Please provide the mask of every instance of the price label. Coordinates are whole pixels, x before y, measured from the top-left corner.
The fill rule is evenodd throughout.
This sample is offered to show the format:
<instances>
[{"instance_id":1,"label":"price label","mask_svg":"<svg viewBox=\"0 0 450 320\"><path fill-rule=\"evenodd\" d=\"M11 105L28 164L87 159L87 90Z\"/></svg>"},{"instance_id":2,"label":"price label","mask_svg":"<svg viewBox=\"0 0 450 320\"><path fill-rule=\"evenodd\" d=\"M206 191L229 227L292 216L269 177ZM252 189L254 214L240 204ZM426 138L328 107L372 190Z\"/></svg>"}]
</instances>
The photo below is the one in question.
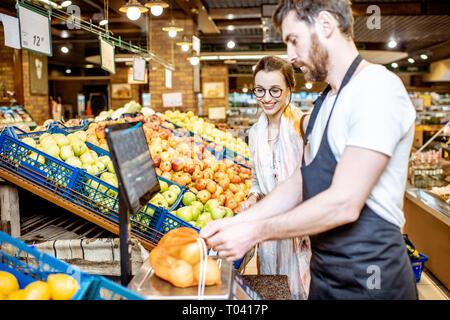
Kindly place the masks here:
<instances>
[{"instance_id":1,"label":"price label","mask_svg":"<svg viewBox=\"0 0 450 320\"><path fill-rule=\"evenodd\" d=\"M50 27L50 20L48 16L37 13L23 6L19 2L18 9L18 13L20 32L20 39L22 48L28 50L44 54L48 56L52 56L51 36Z\"/></svg>"},{"instance_id":2,"label":"price label","mask_svg":"<svg viewBox=\"0 0 450 320\"><path fill-rule=\"evenodd\" d=\"M114 45L113 45L101 38L100 39L100 50L101 68L111 73L115 74L115 52Z\"/></svg>"},{"instance_id":3,"label":"price label","mask_svg":"<svg viewBox=\"0 0 450 320\"><path fill-rule=\"evenodd\" d=\"M145 82L146 70L146 60L139 57L133 57L133 81Z\"/></svg>"}]
</instances>

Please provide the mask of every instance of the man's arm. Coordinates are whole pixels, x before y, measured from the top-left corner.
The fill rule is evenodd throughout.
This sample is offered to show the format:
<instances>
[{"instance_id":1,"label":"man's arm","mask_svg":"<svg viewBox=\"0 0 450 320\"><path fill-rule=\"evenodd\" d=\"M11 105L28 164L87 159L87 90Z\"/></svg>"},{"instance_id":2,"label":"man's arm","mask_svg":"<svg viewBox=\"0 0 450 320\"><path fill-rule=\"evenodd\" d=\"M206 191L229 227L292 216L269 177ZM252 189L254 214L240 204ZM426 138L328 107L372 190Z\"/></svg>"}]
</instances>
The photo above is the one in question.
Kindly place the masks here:
<instances>
[{"instance_id":1,"label":"man's arm","mask_svg":"<svg viewBox=\"0 0 450 320\"><path fill-rule=\"evenodd\" d=\"M358 147L348 146L345 150L336 168L331 187L286 213L281 215L270 217L265 216L265 220L254 220L250 223L240 223L227 226L209 229L205 235L208 245L225 257L230 260L236 260L242 257L254 244L271 239L283 239L320 233L357 220L362 209L371 191L379 179L390 159L387 155L374 151ZM283 195L279 194L278 202L281 206L284 201Z\"/></svg>"}]
</instances>

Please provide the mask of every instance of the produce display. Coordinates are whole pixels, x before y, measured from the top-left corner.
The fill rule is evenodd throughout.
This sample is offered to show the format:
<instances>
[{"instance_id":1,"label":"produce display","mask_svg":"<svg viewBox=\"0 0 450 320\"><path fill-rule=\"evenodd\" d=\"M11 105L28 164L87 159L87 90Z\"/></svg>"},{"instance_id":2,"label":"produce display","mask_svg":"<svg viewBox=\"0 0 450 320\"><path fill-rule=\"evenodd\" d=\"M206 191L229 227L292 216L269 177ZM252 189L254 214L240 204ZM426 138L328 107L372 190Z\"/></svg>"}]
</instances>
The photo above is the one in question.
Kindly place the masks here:
<instances>
[{"instance_id":1,"label":"produce display","mask_svg":"<svg viewBox=\"0 0 450 320\"><path fill-rule=\"evenodd\" d=\"M198 234L195 230L185 227L181 227L170 231L163 236L156 247L150 252L149 259L150 264L158 277L169 282L173 285L180 288L184 288L198 285L204 274L204 282L205 286L211 286L221 284L221 271L216 261L211 258L206 256L206 248L201 247L197 240ZM202 265L202 261L201 257L207 258L202 260L207 265Z\"/></svg>"},{"instance_id":2,"label":"produce display","mask_svg":"<svg viewBox=\"0 0 450 320\"><path fill-rule=\"evenodd\" d=\"M11 124L25 122L31 122L33 121L31 117L25 110L22 106L17 106L9 107L4 106L0 107L0 124Z\"/></svg>"},{"instance_id":3,"label":"produce display","mask_svg":"<svg viewBox=\"0 0 450 320\"><path fill-rule=\"evenodd\" d=\"M197 195L190 191L185 193L182 198L182 204L185 205L170 213L188 222L198 229L202 228L211 221L227 217L235 216L233 210L228 207L220 205L217 199L211 199L206 195L207 190L203 190Z\"/></svg>"},{"instance_id":4,"label":"produce display","mask_svg":"<svg viewBox=\"0 0 450 320\"><path fill-rule=\"evenodd\" d=\"M170 121L195 133L207 139L223 146L249 159L249 147L242 139L233 137L231 133L220 130L213 124L206 121L204 119L197 116L191 111L184 113L177 110L175 111L168 110L160 116L166 120Z\"/></svg>"},{"instance_id":5,"label":"produce display","mask_svg":"<svg viewBox=\"0 0 450 320\"><path fill-rule=\"evenodd\" d=\"M48 275L47 281L38 280L30 283L25 287L20 289L18 281L14 275L5 271L0 271L0 300L70 300L76 293L79 287L78 282L71 276L61 273Z\"/></svg>"}]
</instances>

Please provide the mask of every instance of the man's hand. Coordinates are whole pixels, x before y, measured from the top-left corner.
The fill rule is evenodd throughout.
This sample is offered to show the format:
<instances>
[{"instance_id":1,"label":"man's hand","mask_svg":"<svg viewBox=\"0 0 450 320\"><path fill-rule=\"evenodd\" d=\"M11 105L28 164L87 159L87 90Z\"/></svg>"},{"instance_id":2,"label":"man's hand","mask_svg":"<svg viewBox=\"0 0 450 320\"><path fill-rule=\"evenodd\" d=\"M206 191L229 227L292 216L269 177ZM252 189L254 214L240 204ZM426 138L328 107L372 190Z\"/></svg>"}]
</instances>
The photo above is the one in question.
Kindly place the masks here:
<instances>
[{"instance_id":1,"label":"man's hand","mask_svg":"<svg viewBox=\"0 0 450 320\"><path fill-rule=\"evenodd\" d=\"M220 254L218 255L225 258L229 261L235 261L241 258L257 243L256 222L248 223L239 219L236 217L231 218L225 218L208 223L200 232L200 236L206 240L207 246Z\"/></svg>"}]
</instances>

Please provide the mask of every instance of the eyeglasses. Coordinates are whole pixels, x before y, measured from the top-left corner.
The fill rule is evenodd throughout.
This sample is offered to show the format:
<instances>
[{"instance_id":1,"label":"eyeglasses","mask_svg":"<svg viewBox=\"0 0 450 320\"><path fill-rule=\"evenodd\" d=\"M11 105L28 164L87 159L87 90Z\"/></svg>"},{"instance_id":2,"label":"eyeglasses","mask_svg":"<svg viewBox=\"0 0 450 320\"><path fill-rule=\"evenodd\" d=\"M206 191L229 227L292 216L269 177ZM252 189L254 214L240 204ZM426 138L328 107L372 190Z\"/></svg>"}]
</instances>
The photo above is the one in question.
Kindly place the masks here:
<instances>
[{"instance_id":1,"label":"eyeglasses","mask_svg":"<svg viewBox=\"0 0 450 320\"><path fill-rule=\"evenodd\" d=\"M252 89L253 94L258 98L262 98L266 95L266 91L269 91L269 93L273 98L277 98L281 97L283 90L279 88L275 87L269 88L271 89L266 89L259 87Z\"/></svg>"}]
</instances>

